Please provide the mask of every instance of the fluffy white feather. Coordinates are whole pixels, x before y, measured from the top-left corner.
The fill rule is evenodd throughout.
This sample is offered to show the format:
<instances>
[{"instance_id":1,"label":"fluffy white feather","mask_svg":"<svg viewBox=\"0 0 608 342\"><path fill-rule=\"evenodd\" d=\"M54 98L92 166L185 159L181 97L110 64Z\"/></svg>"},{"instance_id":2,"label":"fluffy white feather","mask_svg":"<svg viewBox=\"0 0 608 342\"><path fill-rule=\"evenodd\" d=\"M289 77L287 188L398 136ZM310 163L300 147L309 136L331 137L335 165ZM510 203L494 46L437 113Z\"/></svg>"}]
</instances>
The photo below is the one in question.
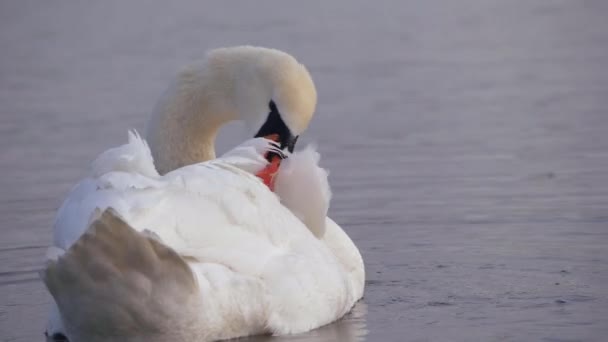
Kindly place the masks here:
<instances>
[{"instance_id":1,"label":"fluffy white feather","mask_svg":"<svg viewBox=\"0 0 608 342\"><path fill-rule=\"evenodd\" d=\"M157 178L159 175L155 168L153 159L149 148L147 144L135 130L128 132L128 143L108 150L99 155L92 164L90 170L90 176L97 177L112 172L133 172L151 178Z\"/></svg>"},{"instance_id":2,"label":"fluffy white feather","mask_svg":"<svg viewBox=\"0 0 608 342\"><path fill-rule=\"evenodd\" d=\"M322 238L325 232L325 222L331 198L331 192L327 178L329 173L318 165L320 159L320 155L313 146L309 146L303 150L295 153L281 163L280 170L276 177L275 191L280 198L282 203L308 227L317 238Z\"/></svg>"}]
</instances>

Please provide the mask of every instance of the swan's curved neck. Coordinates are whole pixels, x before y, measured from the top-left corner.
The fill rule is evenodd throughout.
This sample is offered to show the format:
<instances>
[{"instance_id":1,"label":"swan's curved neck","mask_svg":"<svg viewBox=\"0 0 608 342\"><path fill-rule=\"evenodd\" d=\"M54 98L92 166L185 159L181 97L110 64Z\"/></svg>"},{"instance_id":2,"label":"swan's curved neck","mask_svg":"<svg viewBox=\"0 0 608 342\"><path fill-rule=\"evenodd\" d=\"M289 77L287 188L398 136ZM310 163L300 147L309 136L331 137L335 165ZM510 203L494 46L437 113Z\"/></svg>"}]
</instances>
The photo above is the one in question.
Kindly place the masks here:
<instances>
[{"instance_id":1,"label":"swan's curved neck","mask_svg":"<svg viewBox=\"0 0 608 342\"><path fill-rule=\"evenodd\" d=\"M191 67L179 74L177 80L166 92L158 103L156 108L149 120L146 129L146 139L150 147L158 172L164 174L180 167L216 158L214 144L219 128L227 122L237 119L232 97L234 93L228 75L222 75L217 72L213 73L202 67Z\"/></svg>"}]
</instances>

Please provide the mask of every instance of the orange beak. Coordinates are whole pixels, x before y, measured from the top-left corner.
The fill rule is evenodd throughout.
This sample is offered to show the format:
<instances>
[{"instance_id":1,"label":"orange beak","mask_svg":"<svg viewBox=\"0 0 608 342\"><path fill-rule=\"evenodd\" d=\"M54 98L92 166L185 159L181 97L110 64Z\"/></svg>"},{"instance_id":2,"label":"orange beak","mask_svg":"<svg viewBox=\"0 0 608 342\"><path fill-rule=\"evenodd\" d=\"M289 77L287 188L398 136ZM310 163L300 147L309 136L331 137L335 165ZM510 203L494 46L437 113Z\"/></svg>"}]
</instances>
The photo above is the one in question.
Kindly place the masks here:
<instances>
[{"instance_id":1,"label":"orange beak","mask_svg":"<svg viewBox=\"0 0 608 342\"><path fill-rule=\"evenodd\" d=\"M281 157L273 153L272 154L269 160L269 164L255 175L263 181L263 183L267 185L271 191L274 191L274 181L275 177L278 172L280 165L281 161ZM271 134L264 137L264 138L278 142L279 140L279 134ZM269 152L267 152L264 158L268 159Z\"/></svg>"},{"instance_id":2,"label":"orange beak","mask_svg":"<svg viewBox=\"0 0 608 342\"><path fill-rule=\"evenodd\" d=\"M274 141L279 145L281 150L287 149L291 154L293 151L299 136L294 136L289 128L283 120L275 102L271 99L268 105L269 111L270 111L266 120L256 133L255 137L262 137ZM267 152L265 156L266 159L269 163L264 169L257 173L257 176L261 178L264 183L269 187L271 191L274 191L274 179L279 169L281 161L284 156L279 152Z\"/></svg>"}]
</instances>

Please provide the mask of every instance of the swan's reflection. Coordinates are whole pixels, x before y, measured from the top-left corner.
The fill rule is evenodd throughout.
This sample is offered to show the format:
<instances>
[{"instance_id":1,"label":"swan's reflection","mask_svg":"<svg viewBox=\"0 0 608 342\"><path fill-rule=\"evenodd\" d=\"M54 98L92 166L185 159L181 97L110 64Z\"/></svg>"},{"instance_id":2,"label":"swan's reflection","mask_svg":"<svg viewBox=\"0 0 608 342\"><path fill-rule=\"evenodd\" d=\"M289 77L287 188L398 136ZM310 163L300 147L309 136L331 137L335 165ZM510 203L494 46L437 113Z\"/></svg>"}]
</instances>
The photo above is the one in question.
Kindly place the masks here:
<instances>
[{"instance_id":1,"label":"swan's reflection","mask_svg":"<svg viewBox=\"0 0 608 342\"><path fill-rule=\"evenodd\" d=\"M361 301L354 306L351 312L342 319L334 323L309 332L297 335L282 337L259 336L242 339L238 339L238 341L249 342L286 342L290 341L307 342L321 342L328 341L355 342L364 341L368 331L366 325L366 318L367 308L365 303Z\"/></svg>"},{"instance_id":2,"label":"swan's reflection","mask_svg":"<svg viewBox=\"0 0 608 342\"><path fill-rule=\"evenodd\" d=\"M365 303L361 301L356 304L349 314L345 316L340 320L334 323L309 332L297 335L282 337L259 336L237 339L234 341L251 342L286 342L290 341L307 342L321 342L328 341L351 342L357 342L364 341L367 334L366 319L367 308ZM66 342L66 340L59 338L53 339L47 336L47 342Z\"/></svg>"}]
</instances>

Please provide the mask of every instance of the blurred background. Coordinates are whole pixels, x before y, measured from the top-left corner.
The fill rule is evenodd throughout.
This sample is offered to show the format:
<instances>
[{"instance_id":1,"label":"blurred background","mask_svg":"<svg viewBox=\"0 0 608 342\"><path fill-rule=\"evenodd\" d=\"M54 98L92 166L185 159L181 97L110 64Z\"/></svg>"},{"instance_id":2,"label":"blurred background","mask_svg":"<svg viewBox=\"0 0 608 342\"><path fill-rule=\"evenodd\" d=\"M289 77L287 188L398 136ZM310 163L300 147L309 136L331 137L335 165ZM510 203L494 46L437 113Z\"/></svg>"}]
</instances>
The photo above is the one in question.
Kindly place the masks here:
<instances>
[{"instance_id":1,"label":"blurred background","mask_svg":"<svg viewBox=\"0 0 608 342\"><path fill-rule=\"evenodd\" d=\"M334 192L331 215L359 245L367 267L366 297L345 320L311 333L274 341L603 341L608 333L608 24L608 2L602 0L320 1L96 1L4 1L0 4L0 341L43 341L49 298L37 274L50 241L55 212L72 185L85 174L88 164L99 152L126 141L128 128L141 130L158 97L181 66L201 58L209 48L245 44L258 45L286 50L309 67L318 88L319 102L315 119L298 146L317 142ZM238 125L231 125L220 135L220 151L246 139Z\"/></svg>"}]
</instances>

